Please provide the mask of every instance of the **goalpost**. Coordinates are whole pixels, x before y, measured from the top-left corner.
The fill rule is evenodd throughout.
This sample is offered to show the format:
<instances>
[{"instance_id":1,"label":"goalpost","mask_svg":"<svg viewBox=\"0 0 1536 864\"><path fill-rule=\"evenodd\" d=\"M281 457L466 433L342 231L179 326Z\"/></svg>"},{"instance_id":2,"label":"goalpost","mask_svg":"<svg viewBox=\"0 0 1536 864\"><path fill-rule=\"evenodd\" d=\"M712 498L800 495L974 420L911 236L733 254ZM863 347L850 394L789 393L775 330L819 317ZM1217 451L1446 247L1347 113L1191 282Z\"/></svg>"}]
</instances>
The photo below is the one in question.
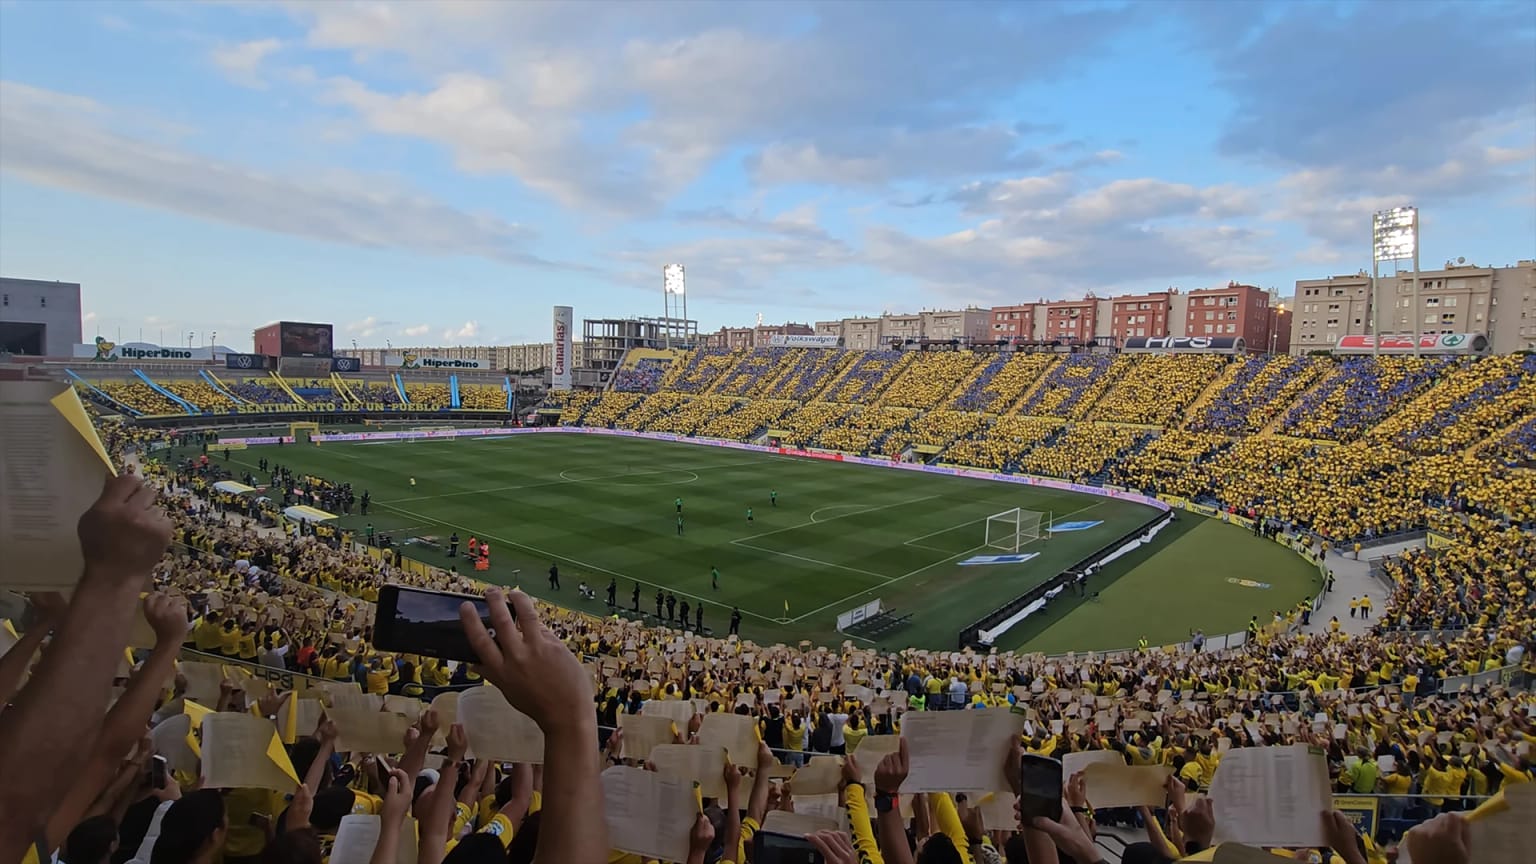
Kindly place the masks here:
<instances>
[{"instance_id":1,"label":"goalpost","mask_svg":"<svg viewBox=\"0 0 1536 864\"><path fill-rule=\"evenodd\" d=\"M1049 529L1045 513L1016 508L987 517L985 528L985 547L1015 552L1028 543L1040 539L1048 533Z\"/></svg>"}]
</instances>

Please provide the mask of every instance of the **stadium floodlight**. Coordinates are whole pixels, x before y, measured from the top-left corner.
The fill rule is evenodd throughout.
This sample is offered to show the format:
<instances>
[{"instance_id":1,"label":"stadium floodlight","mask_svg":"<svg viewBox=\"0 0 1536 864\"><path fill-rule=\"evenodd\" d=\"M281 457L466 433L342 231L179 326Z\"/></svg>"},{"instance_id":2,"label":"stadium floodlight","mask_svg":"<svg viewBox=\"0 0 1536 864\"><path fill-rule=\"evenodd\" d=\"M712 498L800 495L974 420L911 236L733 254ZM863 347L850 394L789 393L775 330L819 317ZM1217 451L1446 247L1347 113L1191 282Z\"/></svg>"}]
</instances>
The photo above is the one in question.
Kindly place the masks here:
<instances>
[{"instance_id":1,"label":"stadium floodlight","mask_svg":"<svg viewBox=\"0 0 1536 864\"><path fill-rule=\"evenodd\" d=\"M1418 228L1418 209L1410 206L1394 208L1377 212L1373 215L1373 258L1375 262L1394 261L1414 258L1417 252Z\"/></svg>"},{"instance_id":2,"label":"stadium floodlight","mask_svg":"<svg viewBox=\"0 0 1536 864\"><path fill-rule=\"evenodd\" d=\"M1024 545L1042 537L1041 527L1045 513L1014 508L1013 509L989 516L986 521L984 543L985 547L1016 553Z\"/></svg>"},{"instance_id":3,"label":"stadium floodlight","mask_svg":"<svg viewBox=\"0 0 1536 864\"><path fill-rule=\"evenodd\" d=\"M1373 214L1372 227L1372 276L1370 301L1374 352L1379 354L1382 336L1381 327L1381 299L1378 295L1379 266L1383 262L1393 262L1412 259L1412 310L1414 355L1419 353L1420 330L1419 287L1419 219L1418 208L1411 206L1402 206L1379 211Z\"/></svg>"},{"instance_id":4,"label":"stadium floodlight","mask_svg":"<svg viewBox=\"0 0 1536 864\"><path fill-rule=\"evenodd\" d=\"M666 347L671 348L672 321L684 322L687 318L687 303L685 277L685 267L676 263L663 265L664 318L666 322L664 339Z\"/></svg>"}]
</instances>

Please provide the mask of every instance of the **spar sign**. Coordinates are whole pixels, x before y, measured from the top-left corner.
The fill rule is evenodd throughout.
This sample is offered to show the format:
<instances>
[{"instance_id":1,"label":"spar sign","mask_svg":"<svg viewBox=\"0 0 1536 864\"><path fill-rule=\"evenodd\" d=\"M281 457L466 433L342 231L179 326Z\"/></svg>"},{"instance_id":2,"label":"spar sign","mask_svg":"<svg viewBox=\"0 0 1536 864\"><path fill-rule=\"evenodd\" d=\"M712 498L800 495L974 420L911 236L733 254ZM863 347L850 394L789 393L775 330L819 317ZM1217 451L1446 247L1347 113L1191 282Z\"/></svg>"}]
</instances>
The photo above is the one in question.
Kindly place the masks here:
<instances>
[{"instance_id":1,"label":"spar sign","mask_svg":"<svg viewBox=\"0 0 1536 864\"><path fill-rule=\"evenodd\" d=\"M570 390L572 385L570 362L572 355L572 332L573 309L569 306L554 306L553 311L553 360L551 372L551 387L555 390Z\"/></svg>"},{"instance_id":2,"label":"spar sign","mask_svg":"<svg viewBox=\"0 0 1536 864\"><path fill-rule=\"evenodd\" d=\"M1445 353L1482 353L1488 350L1487 338L1481 333L1447 333L1441 334L1425 333L1418 337L1418 349L1422 352ZM1366 353L1378 350L1376 337L1368 335L1348 335L1340 338L1334 353ZM1416 345L1412 334L1389 334L1380 337L1379 350L1385 353L1399 353L1412 352Z\"/></svg>"}]
</instances>

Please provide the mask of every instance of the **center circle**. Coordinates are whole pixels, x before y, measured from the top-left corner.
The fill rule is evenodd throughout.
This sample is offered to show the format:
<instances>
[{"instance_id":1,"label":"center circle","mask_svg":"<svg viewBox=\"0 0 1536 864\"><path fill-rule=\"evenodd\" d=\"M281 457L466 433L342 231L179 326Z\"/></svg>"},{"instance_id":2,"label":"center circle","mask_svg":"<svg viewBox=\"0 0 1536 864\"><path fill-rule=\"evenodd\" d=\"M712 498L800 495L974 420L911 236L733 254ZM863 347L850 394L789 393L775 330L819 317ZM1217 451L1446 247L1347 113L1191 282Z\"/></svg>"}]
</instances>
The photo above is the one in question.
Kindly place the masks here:
<instances>
[{"instance_id":1,"label":"center circle","mask_svg":"<svg viewBox=\"0 0 1536 864\"><path fill-rule=\"evenodd\" d=\"M700 475L692 471L683 469L663 469L616 473L612 472L598 473L584 469L568 469L560 472L559 477L563 480L582 483L603 483L622 486L656 486L689 484L698 480Z\"/></svg>"}]
</instances>

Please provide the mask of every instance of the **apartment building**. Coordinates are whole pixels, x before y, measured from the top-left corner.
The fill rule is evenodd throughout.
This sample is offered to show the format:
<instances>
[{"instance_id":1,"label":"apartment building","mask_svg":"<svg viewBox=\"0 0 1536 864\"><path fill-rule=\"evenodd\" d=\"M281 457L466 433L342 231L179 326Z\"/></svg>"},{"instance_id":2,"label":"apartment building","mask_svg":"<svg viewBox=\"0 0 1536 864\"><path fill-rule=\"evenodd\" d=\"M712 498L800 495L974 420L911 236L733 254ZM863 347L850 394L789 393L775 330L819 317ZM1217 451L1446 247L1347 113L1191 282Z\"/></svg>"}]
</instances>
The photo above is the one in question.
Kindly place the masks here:
<instances>
[{"instance_id":1,"label":"apartment building","mask_svg":"<svg viewBox=\"0 0 1536 864\"><path fill-rule=\"evenodd\" d=\"M993 307L990 311L991 325L988 336L993 339L1004 339L1008 340L1019 339L1031 340L1036 339L1036 303Z\"/></svg>"},{"instance_id":2,"label":"apartment building","mask_svg":"<svg viewBox=\"0 0 1536 864\"><path fill-rule=\"evenodd\" d=\"M1141 295L1128 295L1112 298L1108 336L1113 336L1119 344L1132 337L1165 337L1169 335L1169 323L1174 291L1169 290Z\"/></svg>"},{"instance_id":3,"label":"apartment building","mask_svg":"<svg viewBox=\"0 0 1536 864\"><path fill-rule=\"evenodd\" d=\"M1255 286L1230 281L1226 287L1198 289L1188 292L1184 331L1181 335L1190 336L1233 337L1243 338L1253 351L1266 351L1269 344L1270 308L1268 292Z\"/></svg>"},{"instance_id":4,"label":"apartment building","mask_svg":"<svg viewBox=\"0 0 1536 864\"><path fill-rule=\"evenodd\" d=\"M1089 341L1098 333L1099 311L1099 300L1091 295L1083 300L1052 301L1045 303L1045 321L1044 338L1052 340L1068 340Z\"/></svg>"},{"instance_id":5,"label":"apartment building","mask_svg":"<svg viewBox=\"0 0 1536 864\"><path fill-rule=\"evenodd\" d=\"M1510 267L1487 267L1461 262L1449 262L1441 269L1420 271L1416 303L1412 273L1396 273L1380 277L1376 295L1382 305L1380 327L1382 334L1478 333L1488 336L1491 350L1497 353L1536 349L1536 261L1523 260ZM1290 350L1296 353L1333 348L1342 336L1371 334L1375 325L1370 276L1366 272L1297 282Z\"/></svg>"}]
</instances>

